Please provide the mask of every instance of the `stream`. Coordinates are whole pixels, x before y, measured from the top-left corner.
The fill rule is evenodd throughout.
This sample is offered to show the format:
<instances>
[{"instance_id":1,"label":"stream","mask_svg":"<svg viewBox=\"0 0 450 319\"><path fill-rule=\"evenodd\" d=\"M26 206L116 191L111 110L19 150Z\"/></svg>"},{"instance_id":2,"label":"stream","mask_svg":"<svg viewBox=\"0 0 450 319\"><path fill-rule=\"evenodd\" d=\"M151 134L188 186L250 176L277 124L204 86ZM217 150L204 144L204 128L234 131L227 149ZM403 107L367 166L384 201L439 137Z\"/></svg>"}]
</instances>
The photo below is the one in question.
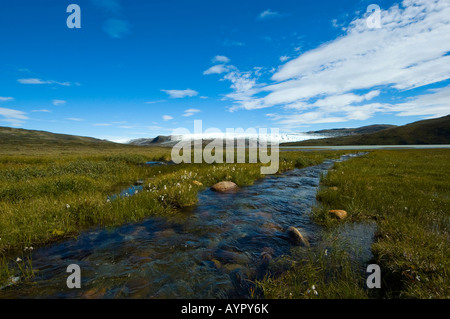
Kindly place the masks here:
<instances>
[{"instance_id":1,"label":"stream","mask_svg":"<svg viewBox=\"0 0 450 319\"><path fill-rule=\"evenodd\" d=\"M32 252L32 266L38 273L31 283L23 282L0 291L0 298L184 298L248 298L252 280L265 277L269 259L289 254L292 245L285 231L289 226L297 227L313 246L319 239L320 227L312 222L308 215L314 203L321 176L327 172L336 161L344 161L357 154L343 156L338 160L328 160L317 166L291 170L280 175L271 175L257 181L251 186L242 188L235 193L218 193L208 189L198 193L199 200L196 206L181 210L172 217L151 217L141 222L113 228L100 228L82 232L78 237L36 249ZM78 264L81 269L81 289L69 289L65 283L69 275L66 271L69 264Z\"/></svg>"}]
</instances>

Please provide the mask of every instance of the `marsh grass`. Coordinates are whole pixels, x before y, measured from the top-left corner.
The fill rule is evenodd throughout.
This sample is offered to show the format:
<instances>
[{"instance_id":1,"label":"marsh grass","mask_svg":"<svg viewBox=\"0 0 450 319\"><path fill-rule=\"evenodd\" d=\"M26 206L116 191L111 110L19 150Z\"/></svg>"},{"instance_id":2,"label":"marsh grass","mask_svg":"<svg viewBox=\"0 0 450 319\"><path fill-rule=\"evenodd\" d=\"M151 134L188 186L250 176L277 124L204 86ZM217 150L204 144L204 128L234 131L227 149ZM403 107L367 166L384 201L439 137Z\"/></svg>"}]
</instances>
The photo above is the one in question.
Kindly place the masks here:
<instances>
[{"instance_id":1,"label":"marsh grass","mask_svg":"<svg viewBox=\"0 0 450 319\"><path fill-rule=\"evenodd\" d=\"M257 287L262 290L264 298L273 299L362 299L368 298L364 285L365 281L360 265L350 256L350 252L344 249L334 242L332 246L318 246L310 248L298 248L292 249L291 255L277 259L271 266L270 272L263 280L256 282Z\"/></svg>"},{"instance_id":2,"label":"marsh grass","mask_svg":"<svg viewBox=\"0 0 450 319\"><path fill-rule=\"evenodd\" d=\"M120 225L126 223L139 221L149 216L174 214L180 208L196 204L198 191L224 180L232 181L241 186L251 185L255 180L263 177L260 172L261 164L188 164L155 166L141 165L149 161L170 161L170 149L149 147L129 147L101 148L79 147L69 148L49 147L45 150L33 148L27 151L23 148L2 149L0 160L0 286L13 277L30 278L29 266L14 263L17 257L22 255L26 247L38 247L56 241L75 236L81 231L88 228ZM317 164L330 157L337 157L343 152L283 152L280 156L279 172L299 167ZM138 180L143 181L143 190L132 196L118 197L111 200L112 196L131 186Z\"/></svg>"},{"instance_id":3,"label":"marsh grass","mask_svg":"<svg viewBox=\"0 0 450 319\"><path fill-rule=\"evenodd\" d=\"M369 297L394 298L450 298L450 172L450 150L438 149L434 150L383 150L371 151L368 155L337 164L323 179L317 197L319 205L313 209L312 216L315 221L325 227L325 232L329 232L345 223L359 223L369 220L377 222L377 231L372 248L373 258L371 262L380 265L382 274L382 291L362 290L363 285L359 273L350 267L342 273L335 273L334 280L330 281L321 257L307 258L301 256L295 261L302 265L293 267L279 278L270 278L260 284L270 297L285 297L283 285L291 286L290 291L296 291L298 298L310 297L304 294L305 287L315 282L316 287L323 286L322 297L357 298ZM350 214L346 220L333 219L328 213L328 209L344 209ZM351 257L331 259L330 269L339 269L344 265L351 265Z\"/></svg>"}]
</instances>

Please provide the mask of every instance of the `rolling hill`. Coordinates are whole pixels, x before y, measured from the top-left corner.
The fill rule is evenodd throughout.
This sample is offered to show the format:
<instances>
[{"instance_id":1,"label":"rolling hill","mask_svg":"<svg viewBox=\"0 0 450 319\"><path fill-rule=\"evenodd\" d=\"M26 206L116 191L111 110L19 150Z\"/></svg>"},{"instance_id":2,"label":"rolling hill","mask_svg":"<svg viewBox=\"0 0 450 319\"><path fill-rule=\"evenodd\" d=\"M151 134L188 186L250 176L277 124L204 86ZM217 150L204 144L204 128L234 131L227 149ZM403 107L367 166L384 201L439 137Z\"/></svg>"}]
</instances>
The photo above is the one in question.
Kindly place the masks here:
<instances>
[{"instance_id":1,"label":"rolling hill","mask_svg":"<svg viewBox=\"0 0 450 319\"><path fill-rule=\"evenodd\" d=\"M358 134L372 133L380 131L389 128L397 127L395 125L377 124L375 125L365 126L357 128L342 128L328 129L316 131L310 131L306 133L311 134L316 134L331 135L330 137L344 136Z\"/></svg>"},{"instance_id":2,"label":"rolling hill","mask_svg":"<svg viewBox=\"0 0 450 319\"><path fill-rule=\"evenodd\" d=\"M353 135L329 138L308 140L292 143L283 143L282 146L332 146L355 145L410 145L443 144L450 144L450 114L444 117L433 119L420 121L401 126L388 128L372 133L357 134Z\"/></svg>"},{"instance_id":3,"label":"rolling hill","mask_svg":"<svg viewBox=\"0 0 450 319\"><path fill-rule=\"evenodd\" d=\"M57 134L44 131L30 130L6 127L0 127L0 147L5 147L9 145L13 145L48 146L110 146L119 145L119 144L104 140L96 139L95 138L61 134Z\"/></svg>"}]
</instances>

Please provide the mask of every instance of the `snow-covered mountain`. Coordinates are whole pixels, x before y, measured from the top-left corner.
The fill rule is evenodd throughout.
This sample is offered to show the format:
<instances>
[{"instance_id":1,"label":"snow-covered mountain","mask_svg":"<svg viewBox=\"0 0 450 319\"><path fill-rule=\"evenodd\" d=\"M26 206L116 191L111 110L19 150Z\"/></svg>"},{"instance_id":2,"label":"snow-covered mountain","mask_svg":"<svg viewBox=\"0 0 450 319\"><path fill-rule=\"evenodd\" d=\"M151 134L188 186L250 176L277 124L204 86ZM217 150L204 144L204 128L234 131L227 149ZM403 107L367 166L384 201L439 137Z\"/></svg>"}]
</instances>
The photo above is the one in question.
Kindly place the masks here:
<instances>
[{"instance_id":1,"label":"snow-covered mountain","mask_svg":"<svg viewBox=\"0 0 450 319\"><path fill-rule=\"evenodd\" d=\"M325 134L303 133L273 134L242 134L236 133L232 134L220 133L204 133L202 134L189 134L183 135L161 136L154 138L143 138L130 141L129 143L135 145L152 145L159 144L168 146L173 145L181 141L191 141L198 140L209 141L217 139L230 140L230 139L237 140L248 140L266 143L270 144L275 143L279 143L296 142L311 139L325 138L330 136Z\"/></svg>"}]
</instances>

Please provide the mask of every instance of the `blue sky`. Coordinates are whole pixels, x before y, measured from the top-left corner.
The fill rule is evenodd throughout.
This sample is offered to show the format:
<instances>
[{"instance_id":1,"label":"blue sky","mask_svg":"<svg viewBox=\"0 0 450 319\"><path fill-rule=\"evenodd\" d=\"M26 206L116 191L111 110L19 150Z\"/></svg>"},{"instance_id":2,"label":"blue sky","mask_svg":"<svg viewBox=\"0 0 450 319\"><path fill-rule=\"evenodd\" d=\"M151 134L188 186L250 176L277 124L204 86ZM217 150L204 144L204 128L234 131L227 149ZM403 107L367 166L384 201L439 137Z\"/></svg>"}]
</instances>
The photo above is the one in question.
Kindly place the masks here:
<instances>
[{"instance_id":1,"label":"blue sky","mask_svg":"<svg viewBox=\"0 0 450 319\"><path fill-rule=\"evenodd\" d=\"M203 120L203 128L214 127L221 129L258 127L279 128L281 132L296 132L341 127L355 127L373 124L405 124L418 120L450 114L450 3L446 0L402 1L287 1L135 0L16 0L2 3L0 13L0 125L103 138L117 141L170 134L174 128L183 127L193 131L193 120ZM81 29L69 29L66 24L68 4L77 3L81 9ZM379 28L369 28L367 6L374 3L381 9Z\"/></svg>"}]
</instances>

